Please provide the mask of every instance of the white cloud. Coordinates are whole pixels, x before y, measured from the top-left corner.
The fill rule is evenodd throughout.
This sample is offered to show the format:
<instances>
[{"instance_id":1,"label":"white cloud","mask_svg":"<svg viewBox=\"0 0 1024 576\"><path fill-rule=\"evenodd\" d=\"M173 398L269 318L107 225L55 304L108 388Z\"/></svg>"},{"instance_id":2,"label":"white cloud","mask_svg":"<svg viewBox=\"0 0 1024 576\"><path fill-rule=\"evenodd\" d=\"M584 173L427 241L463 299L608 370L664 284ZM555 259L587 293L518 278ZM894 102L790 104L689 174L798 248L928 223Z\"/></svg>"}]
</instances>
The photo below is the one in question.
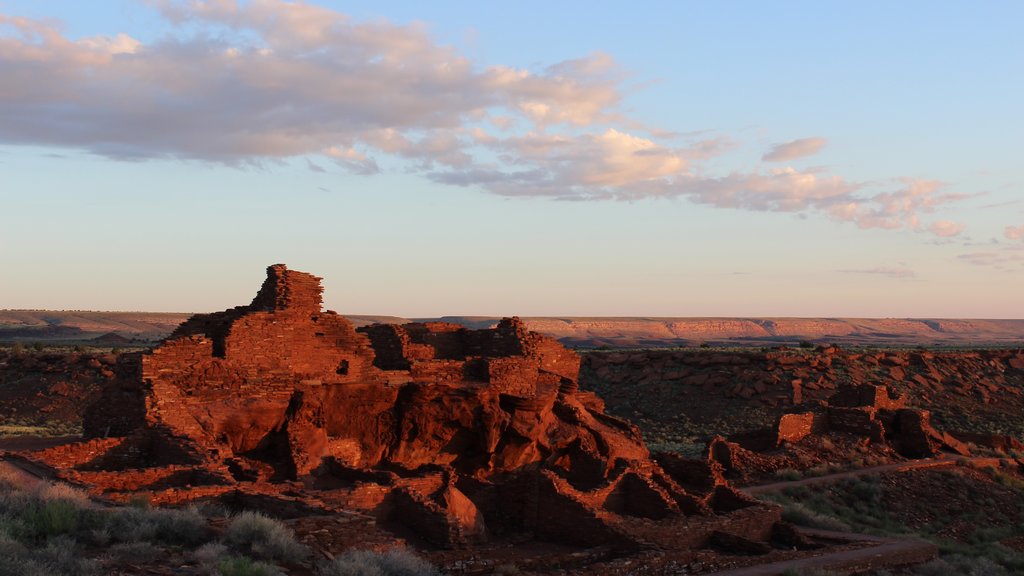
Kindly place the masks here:
<instances>
[{"instance_id":1,"label":"white cloud","mask_svg":"<svg viewBox=\"0 0 1024 576\"><path fill-rule=\"evenodd\" d=\"M925 230L944 237L960 232L962 225L943 220L923 225L920 217L963 197L947 193L937 181L898 179L880 185L854 182L818 169L755 169L716 175L704 161L729 152L737 143L724 136L679 135L654 127L646 127L621 113L625 75L610 56L598 53L536 69L478 63L433 39L424 24L402 25L382 21L360 22L328 8L279 0L156 2L171 31L161 40L144 43L126 34L73 39L48 22L0 16L0 142L80 149L107 157L128 159L173 158L238 165L304 156L314 172L326 161L358 174L378 174L383 156L399 160L403 169L439 181L511 196L545 196L567 200L629 199L680 197L707 205L748 210L813 213L866 228ZM826 146L825 138L811 137L776 145L762 159L774 162L812 155Z\"/></svg>"},{"instance_id":2,"label":"white cloud","mask_svg":"<svg viewBox=\"0 0 1024 576\"><path fill-rule=\"evenodd\" d=\"M496 115L499 123L522 119L535 124L581 126L614 116L612 109L620 99L618 82L611 77L615 65L608 56L597 54L536 72L505 67L481 67L431 39L422 25L401 26L384 22L358 23L335 11L306 4L259 0L243 4L230 1L163 3L163 14L178 25L176 35L145 45L125 35L72 40L44 22L0 16L0 25L14 33L0 34L0 142L68 146L111 157L175 157L233 164L310 154L337 147L371 146L383 131L428 147L406 147L405 154L431 160L448 132ZM466 163L447 151L441 164Z\"/></svg>"},{"instance_id":3,"label":"white cloud","mask_svg":"<svg viewBox=\"0 0 1024 576\"><path fill-rule=\"evenodd\" d=\"M1019 226L1007 226L1004 231L1004 235L1007 239L1014 240L1024 239L1024 225Z\"/></svg>"},{"instance_id":4,"label":"white cloud","mask_svg":"<svg viewBox=\"0 0 1024 576\"><path fill-rule=\"evenodd\" d=\"M826 139L819 137L809 137L775 145L766 153L762 157L762 161L769 162L782 162L813 155L817 153L824 148L827 143Z\"/></svg>"}]
</instances>

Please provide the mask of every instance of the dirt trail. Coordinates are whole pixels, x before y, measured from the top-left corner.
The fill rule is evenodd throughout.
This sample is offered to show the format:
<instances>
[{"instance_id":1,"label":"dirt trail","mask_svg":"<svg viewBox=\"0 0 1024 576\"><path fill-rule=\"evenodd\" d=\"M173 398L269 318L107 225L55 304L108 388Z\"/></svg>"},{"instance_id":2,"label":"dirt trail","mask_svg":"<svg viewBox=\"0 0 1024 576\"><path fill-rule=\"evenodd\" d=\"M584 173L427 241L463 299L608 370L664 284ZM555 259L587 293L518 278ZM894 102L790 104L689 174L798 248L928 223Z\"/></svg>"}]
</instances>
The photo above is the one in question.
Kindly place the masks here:
<instances>
[{"instance_id":1,"label":"dirt trail","mask_svg":"<svg viewBox=\"0 0 1024 576\"><path fill-rule=\"evenodd\" d=\"M78 436L58 436L54 437L26 436L10 436L6 437L0 437L0 451L18 452L44 449L73 442L81 441L83 439Z\"/></svg>"},{"instance_id":2,"label":"dirt trail","mask_svg":"<svg viewBox=\"0 0 1024 576\"><path fill-rule=\"evenodd\" d=\"M912 538L886 538L861 534L834 532L800 527L801 532L813 537L852 542L870 542L874 544L864 548L730 570L714 573L720 576L774 576L790 571L799 571L811 569L826 569L835 571L852 572L889 566L924 562L936 557L938 549L929 542ZM965 459L971 466L980 467L989 465L1000 466L1000 459L988 457L958 458L941 457L914 461L894 463L815 477L740 488L744 492L753 495L796 487L829 483L844 479L889 472L954 466Z\"/></svg>"},{"instance_id":3,"label":"dirt trail","mask_svg":"<svg viewBox=\"0 0 1024 576\"><path fill-rule=\"evenodd\" d=\"M806 478L790 481L783 481L760 485L742 487L738 489L752 495L798 487L834 482L839 480L867 475L896 471L953 466L960 460L966 460L971 462L988 461L994 461L997 466L1000 460L991 458L955 458L941 457L905 462L901 462L847 471L821 476Z\"/></svg>"},{"instance_id":4,"label":"dirt trail","mask_svg":"<svg viewBox=\"0 0 1024 576\"><path fill-rule=\"evenodd\" d=\"M900 565L924 562L935 558L938 552L935 545L918 539L890 539L864 535L807 529L800 530L810 536L852 542L872 542L874 545L863 548L832 553L723 571L714 573L719 576L777 576L789 571L799 572L814 569L825 569L849 573Z\"/></svg>"}]
</instances>

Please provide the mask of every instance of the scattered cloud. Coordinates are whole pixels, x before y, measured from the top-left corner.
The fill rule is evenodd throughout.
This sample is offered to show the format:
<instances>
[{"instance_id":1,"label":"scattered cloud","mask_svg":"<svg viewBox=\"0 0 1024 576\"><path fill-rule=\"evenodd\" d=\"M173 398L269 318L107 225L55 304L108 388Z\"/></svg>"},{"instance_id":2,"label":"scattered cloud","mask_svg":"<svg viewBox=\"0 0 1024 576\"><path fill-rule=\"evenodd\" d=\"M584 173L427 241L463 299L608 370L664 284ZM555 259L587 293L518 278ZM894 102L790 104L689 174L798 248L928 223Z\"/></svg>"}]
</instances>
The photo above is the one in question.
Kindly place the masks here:
<instances>
[{"instance_id":1,"label":"scattered cloud","mask_svg":"<svg viewBox=\"0 0 1024 576\"><path fill-rule=\"evenodd\" d=\"M1004 236L1008 239L1013 240L1017 240L1024 239L1024 225L1019 226L1007 226L1004 231Z\"/></svg>"},{"instance_id":2,"label":"scattered cloud","mask_svg":"<svg viewBox=\"0 0 1024 576\"><path fill-rule=\"evenodd\" d=\"M956 257L960 260L976 266L990 267L999 270L1007 270L1024 268L1024 245L1011 245L987 251L981 251L961 254Z\"/></svg>"},{"instance_id":3,"label":"scattered cloud","mask_svg":"<svg viewBox=\"0 0 1024 576\"><path fill-rule=\"evenodd\" d=\"M940 220L933 223L928 227L928 231L936 235L937 236L946 238L959 235L965 228L964 224L946 220Z\"/></svg>"},{"instance_id":4,"label":"scattered cloud","mask_svg":"<svg viewBox=\"0 0 1024 576\"><path fill-rule=\"evenodd\" d=\"M885 276L896 279L911 279L917 276L913 270L905 267L873 267L875 268L864 269L840 270L840 272L857 274L878 275Z\"/></svg>"},{"instance_id":5,"label":"scattered cloud","mask_svg":"<svg viewBox=\"0 0 1024 576\"><path fill-rule=\"evenodd\" d=\"M79 149L110 158L132 160L169 158L243 166L305 157L309 169L319 173L327 162L355 174L374 175L391 166L451 185L469 186L503 196L537 196L565 200L633 200L655 197L675 197L722 208L818 215L865 228L916 230L947 237L961 233L964 225L945 220L921 221L940 208L964 198L935 181L898 178L880 182L854 182L821 168L759 167L716 175L707 161L731 152L740 143L712 132L683 134L644 125L621 112L628 76L609 55L597 53L535 69L477 62L433 39L424 25L357 21L332 9L282 0L195 0L187 1L153 0L168 28L165 36L147 43L123 33L83 38L68 37L54 23L0 14L0 143ZM809 137L776 145L761 158L766 162L782 162L815 154L827 144L823 137Z\"/></svg>"},{"instance_id":6,"label":"scattered cloud","mask_svg":"<svg viewBox=\"0 0 1024 576\"><path fill-rule=\"evenodd\" d=\"M762 161L769 162L783 162L809 156L816 154L826 146L827 140L820 137L812 137L808 138L804 138L785 143L776 144L766 153L762 157Z\"/></svg>"}]
</instances>

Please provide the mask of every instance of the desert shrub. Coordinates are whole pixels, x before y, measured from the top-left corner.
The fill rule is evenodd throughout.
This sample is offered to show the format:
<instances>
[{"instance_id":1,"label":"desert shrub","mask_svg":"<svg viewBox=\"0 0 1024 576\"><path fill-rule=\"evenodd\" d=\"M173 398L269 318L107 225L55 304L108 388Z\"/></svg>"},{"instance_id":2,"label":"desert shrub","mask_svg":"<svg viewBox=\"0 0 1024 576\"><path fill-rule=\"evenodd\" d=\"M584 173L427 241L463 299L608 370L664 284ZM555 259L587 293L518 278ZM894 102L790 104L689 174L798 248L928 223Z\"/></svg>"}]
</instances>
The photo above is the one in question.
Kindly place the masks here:
<instances>
[{"instance_id":1,"label":"desert shrub","mask_svg":"<svg viewBox=\"0 0 1024 576\"><path fill-rule=\"evenodd\" d=\"M59 536L49 540L44 548L32 550L23 547L17 548L0 545L5 553L0 555L0 576L91 576L98 573L96 562L80 559L75 540L64 536Z\"/></svg>"},{"instance_id":2,"label":"desert shrub","mask_svg":"<svg viewBox=\"0 0 1024 576\"><path fill-rule=\"evenodd\" d=\"M844 486L846 489L843 494L843 500L847 506L854 508L862 507L870 509L875 509L881 506L883 494L881 485L877 477L863 477L846 481Z\"/></svg>"},{"instance_id":3,"label":"desert shrub","mask_svg":"<svg viewBox=\"0 0 1024 576\"><path fill-rule=\"evenodd\" d=\"M51 537L75 533L78 529L91 526L95 520L93 511L89 510L89 502L84 493L67 485L43 483L29 492L10 485L0 492L0 531L27 544L43 542Z\"/></svg>"},{"instance_id":4,"label":"desert shrub","mask_svg":"<svg viewBox=\"0 0 1024 576\"><path fill-rule=\"evenodd\" d=\"M132 507L128 507L117 510L110 515L108 522L109 533L119 542L140 542L163 543L190 546L198 545L208 539L209 533L205 519L194 506L183 509L148 509Z\"/></svg>"},{"instance_id":5,"label":"desert shrub","mask_svg":"<svg viewBox=\"0 0 1024 576\"><path fill-rule=\"evenodd\" d=\"M81 507L89 506L90 502L88 496L84 491L64 483L42 483L35 488L33 495L40 500L45 501L65 501L73 503Z\"/></svg>"},{"instance_id":6,"label":"desert shrub","mask_svg":"<svg viewBox=\"0 0 1024 576\"><path fill-rule=\"evenodd\" d=\"M916 576L947 576L952 574L967 576L1009 576L1010 572L998 564L986 558L971 558L960 555L952 555L930 561L914 568L911 573Z\"/></svg>"},{"instance_id":7,"label":"desert shrub","mask_svg":"<svg viewBox=\"0 0 1024 576\"><path fill-rule=\"evenodd\" d=\"M801 526L826 530L841 531L848 531L850 528L847 524L836 518L817 512L798 502L794 502L784 505L782 517L785 521Z\"/></svg>"},{"instance_id":8,"label":"desert shrub","mask_svg":"<svg viewBox=\"0 0 1024 576\"><path fill-rule=\"evenodd\" d=\"M13 538L9 535L4 533L0 533L0 558L17 555L21 551L26 550L25 546L20 542Z\"/></svg>"},{"instance_id":9,"label":"desert shrub","mask_svg":"<svg viewBox=\"0 0 1024 576\"><path fill-rule=\"evenodd\" d=\"M227 555L229 549L225 545L219 542L209 542L199 547L192 552L193 559L200 565L206 568L211 569L215 567L221 559Z\"/></svg>"},{"instance_id":10,"label":"desert shrub","mask_svg":"<svg viewBox=\"0 0 1024 576\"><path fill-rule=\"evenodd\" d=\"M23 509L14 533L21 539L27 541L43 541L56 536L71 534L78 529L81 523L81 510L76 503L66 500L60 500L42 501L33 501Z\"/></svg>"},{"instance_id":11,"label":"desert shrub","mask_svg":"<svg viewBox=\"0 0 1024 576\"><path fill-rule=\"evenodd\" d=\"M231 516L231 512L223 503L216 501L204 501L206 502L197 503L198 510L204 517L211 518L228 518Z\"/></svg>"},{"instance_id":12,"label":"desert shrub","mask_svg":"<svg viewBox=\"0 0 1024 576\"><path fill-rule=\"evenodd\" d=\"M690 441L665 441L663 442L647 442L647 447L649 451L653 453L664 452L670 452L679 454L684 457L689 458L700 458L703 454L706 448L706 443Z\"/></svg>"},{"instance_id":13,"label":"desert shrub","mask_svg":"<svg viewBox=\"0 0 1024 576\"><path fill-rule=\"evenodd\" d=\"M231 521L225 534L225 543L242 553L250 553L263 559L287 562L295 562L300 561L309 555L308 549L296 541L293 533L280 522L255 512L246 511L235 516Z\"/></svg>"},{"instance_id":14,"label":"desert shrub","mask_svg":"<svg viewBox=\"0 0 1024 576\"><path fill-rule=\"evenodd\" d=\"M423 559L403 548L394 548L383 553L367 550L351 550L337 557L331 562L320 567L320 576L440 576L440 572L433 566Z\"/></svg>"},{"instance_id":15,"label":"desert shrub","mask_svg":"<svg viewBox=\"0 0 1024 576\"><path fill-rule=\"evenodd\" d=\"M158 558L162 552L160 548L148 542L132 542L130 543L121 543L115 544L107 549L107 555L112 559L116 561L128 561L134 563L145 563L150 562Z\"/></svg>"},{"instance_id":16,"label":"desert shrub","mask_svg":"<svg viewBox=\"0 0 1024 576\"><path fill-rule=\"evenodd\" d=\"M780 480L793 481L801 479L804 475L799 471L792 468L783 468L775 471L774 476Z\"/></svg>"},{"instance_id":17,"label":"desert shrub","mask_svg":"<svg viewBox=\"0 0 1024 576\"><path fill-rule=\"evenodd\" d=\"M808 476L823 476L829 474L830 470L828 464L822 463L809 468L806 472Z\"/></svg>"},{"instance_id":18,"label":"desert shrub","mask_svg":"<svg viewBox=\"0 0 1024 576\"><path fill-rule=\"evenodd\" d=\"M275 566L261 562L252 560L243 556L235 556L222 559L217 563L217 572L222 576L277 576L282 573Z\"/></svg>"},{"instance_id":19,"label":"desert shrub","mask_svg":"<svg viewBox=\"0 0 1024 576\"><path fill-rule=\"evenodd\" d=\"M996 482L1003 486L1018 492L1024 492L1024 480L1015 475L1006 473L993 469L991 475Z\"/></svg>"},{"instance_id":20,"label":"desert shrub","mask_svg":"<svg viewBox=\"0 0 1024 576\"><path fill-rule=\"evenodd\" d=\"M90 545L98 547L106 547L111 543L112 537L109 528L105 525L80 532L80 540Z\"/></svg>"},{"instance_id":21,"label":"desert shrub","mask_svg":"<svg viewBox=\"0 0 1024 576\"><path fill-rule=\"evenodd\" d=\"M0 465L0 493L10 492L11 491L16 490L20 482L20 478L18 472L12 467L4 465Z\"/></svg>"}]
</instances>

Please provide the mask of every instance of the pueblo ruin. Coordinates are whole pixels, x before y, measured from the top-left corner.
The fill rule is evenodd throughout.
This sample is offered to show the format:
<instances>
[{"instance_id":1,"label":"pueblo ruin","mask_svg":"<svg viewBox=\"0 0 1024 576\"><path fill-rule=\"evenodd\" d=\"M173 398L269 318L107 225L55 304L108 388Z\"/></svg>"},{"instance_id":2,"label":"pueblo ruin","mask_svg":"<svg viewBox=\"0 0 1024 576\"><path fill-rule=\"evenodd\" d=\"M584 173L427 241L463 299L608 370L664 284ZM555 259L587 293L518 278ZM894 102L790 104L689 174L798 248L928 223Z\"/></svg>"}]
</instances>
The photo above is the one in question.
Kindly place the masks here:
<instances>
[{"instance_id":1,"label":"pueblo ruin","mask_svg":"<svg viewBox=\"0 0 1024 576\"><path fill-rule=\"evenodd\" d=\"M56 470L59 476L116 502L144 491L153 503L172 504L218 497L308 515L356 512L432 547L454 549L510 538L616 550L717 548L764 552L781 539L788 550L804 541L780 521L780 509L745 496L726 483L721 465L711 457L662 466L652 459L635 425L605 413L601 399L578 388L580 357L551 338L526 330L518 318L505 318L492 329L472 330L446 322L355 327L345 318L322 307L320 278L276 264L268 268L266 281L249 305L190 318L160 345L146 352L120 355L114 376L84 416L85 441L36 452L31 458Z\"/></svg>"}]
</instances>

